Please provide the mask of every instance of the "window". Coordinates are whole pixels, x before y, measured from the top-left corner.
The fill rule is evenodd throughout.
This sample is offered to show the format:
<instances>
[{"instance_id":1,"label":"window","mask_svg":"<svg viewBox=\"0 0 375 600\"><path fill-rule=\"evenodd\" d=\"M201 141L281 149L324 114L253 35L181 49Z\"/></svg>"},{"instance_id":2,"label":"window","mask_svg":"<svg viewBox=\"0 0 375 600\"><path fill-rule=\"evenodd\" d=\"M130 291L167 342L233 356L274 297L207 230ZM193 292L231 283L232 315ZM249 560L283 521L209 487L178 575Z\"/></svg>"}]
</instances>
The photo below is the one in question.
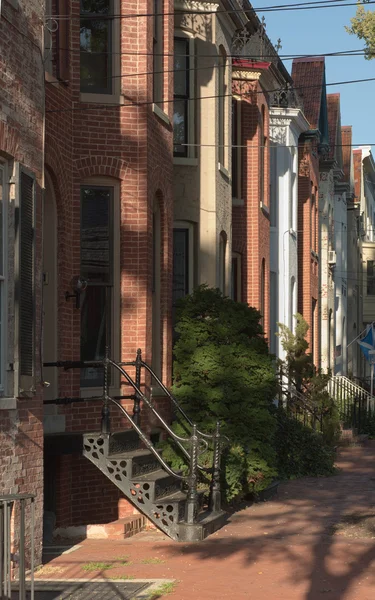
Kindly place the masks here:
<instances>
[{"instance_id":1,"label":"window","mask_svg":"<svg viewBox=\"0 0 375 600\"><path fill-rule=\"evenodd\" d=\"M6 173L4 164L0 163L0 390L4 391L5 363L6 359L5 355L6 343L6 316L5 312L7 300L6 289L6 259L7 237L6 217L7 213Z\"/></svg>"},{"instance_id":2,"label":"window","mask_svg":"<svg viewBox=\"0 0 375 600\"><path fill-rule=\"evenodd\" d=\"M190 241L189 228L175 228L173 232L173 306L175 306L178 299L182 298L188 294L190 290L189 263L189 251Z\"/></svg>"},{"instance_id":3,"label":"window","mask_svg":"<svg viewBox=\"0 0 375 600\"><path fill-rule=\"evenodd\" d=\"M296 188L297 174L296 153L294 148L292 147L290 157L291 177L290 188L289 211L289 228L295 230L297 229L296 221L297 209L296 205L297 203L297 192Z\"/></svg>"},{"instance_id":4,"label":"window","mask_svg":"<svg viewBox=\"0 0 375 600\"><path fill-rule=\"evenodd\" d=\"M108 345L112 356L114 351L113 328L112 323L113 317L114 251L114 188L106 186L81 186L81 275L88 283L86 290L82 295L81 310L81 360L99 360L103 358L105 353L105 346ZM103 384L103 369L87 368L81 370L81 387L97 387Z\"/></svg>"},{"instance_id":5,"label":"window","mask_svg":"<svg viewBox=\"0 0 375 600\"><path fill-rule=\"evenodd\" d=\"M367 295L375 295L375 279L374 260L367 260Z\"/></svg>"},{"instance_id":6,"label":"window","mask_svg":"<svg viewBox=\"0 0 375 600\"><path fill-rule=\"evenodd\" d=\"M260 129L259 136L259 161L260 195L260 201L261 205L267 206L267 199L265 196L265 181L266 171L265 173L266 166L267 140L266 131L265 112L265 108L263 104L261 111Z\"/></svg>"},{"instance_id":7,"label":"window","mask_svg":"<svg viewBox=\"0 0 375 600\"><path fill-rule=\"evenodd\" d=\"M225 232L221 232L219 240L219 288L224 295L226 292L226 255L227 237Z\"/></svg>"},{"instance_id":8,"label":"window","mask_svg":"<svg viewBox=\"0 0 375 600\"><path fill-rule=\"evenodd\" d=\"M276 335L278 328L277 324L278 318L278 277L276 272L271 271L270 274L270 350L272 354L276 354L277 350L277 342Z\"/></svg>"},{"instance_id":9,"label":"window","mask_svg":"<svg viewBox=\"0 0 375 600\"><path fill-rule=\"evenodd\" d=\"M231 285L231 296L234 301L241 302L242 295L241 294L241 277L242 273L241 272L242 268L241 259L241 255L238 253L232 253L232 265L231 278L232 276Z\"/></svg>"},{"instance_id":10,"label":"window","mask_svg":"<svg viewBox=\"0 0 375 600\"><path fill-rule=\"evenodd\" d=\"M316 197L312 187L311 206L311 251L312 249L315 253L316 251L317 232L316 213Z\"/></svg>"},{"instance_id":11,"label":"window","mask_svg":"<svg viewBox=\"0 0 375 600\"><path fill-rule=\"evenodd\" d=\"M188 157L188 149L189 107L190 82L189 71L189 39L185 38L175 38L174 43L174 113L173 117L174 139L174 156Z\"/></svg>"},{"instance_id":12,"label":"window","mask_svg":"<svg viewBox=\"0 0 375 600\"><path fill-rule=\"evenodd\" d=\"M15 280L16 278L16 305L18 301L17 327L18 347L17 346L18 358L19 387L26 391L31 391L34 387L34 363L35 333L34 329L35 321L34 298L34 270L35 250L34 227L35 192L35 178L20 166L19 171L19 189L16 208L16 237L17 245Z\"/></svg>"},{"instance_id":13,"label":"window","mask_svg":"<svg viewBox=\"0 0 375 600\"><path fill-rule=\"evenodd\" d=\"M260 282L260 304L261 322L263 329L265 326L265 307L266 309L265 302L265 259L262 259L261 267Z\"/></svg>"},{"instance_id":14,"label":"window","mask_svg":"<svg viewBox=\"0 0 375 600\"><path fill-rule=\"evenodd\" d=\"M60 18L58 22L58 27L56 33L56 45L57 49L56 74L58 79L66 82L69 77L69 72L70 54L69 50L70 46L70 19L69 4L68 0L56 0L56 11Z\"/></svg>"},{"instance_id":15,"label":"window","mask_svg":"<svg viewBox=\"0 0 375 600\"><path fill-rule=\"evenodd\" d=\"M152 286L152 368L159 377L161 376L161 287L161 267L162 261L161 254L162 250L161 237L161 223L160 204L163 200L162 195L159 191L154 198L153 217L153 253Z\"/></svg>"},{"instance_id":16,"label":"window","mask_svg":"<svg viewBox=\"0 0 375 600\"><path fill-rule=\"evenodd\" d=\"M153 100L155 104L161 105L163 102L163 80L164 76L163 67L163 52L164 48L163 39L164 32L163 17L163 0L154 0L154 20L153 43Z\"/></svg>"},{"instance_id":17,"label":"window","mask_svg":"<svg viewBox=\"0 0 375 600\"><path fill-rule=\"evenodd\" d=\"M271 144L270 151L270 227L277 227L278 221L278 214L277 205L278 191L277 186L278 182L277 171L277 147L275 144Z\"/></svg>"},{"instance_id":18,"label":"window","mask_svg":"<svg viewBox=\"0 0 375 600\"><path fill-rule=\"evenodd\" d=\"M80 28L80 54L81 92L101 94L111 94L113 90L112 81L113 70L112 66L113 20L113 0L81 0L80 5L81 9Z\"/></svg>"},{"instance_id":19,"label":"window","mask_svg":"<svg viewBox=\"0 0 375 600\"><path fill-rule=\"evenodd\" d=\"M219 131L218 140L219 138L218 157L219 163L224 166L226 153L226 147L225 122L226 124L225 114L227 87L227 57L224 48L220 46L219 57L219 72L218 76L219 82L219 95L218 99L219 107L218 116L219 114L218 123Z\"/></svg>"},{"instance_id":20,"label":"window","mask_svg":"<svg viewBox=\"0 0 375 600\"><path fill-rule=\"evenodd\" d=\"M242 195L241 186L241 138L241 105L240 101L236 99L232 99L232 197L239 199Z\"/></svg>"}]
</instances>

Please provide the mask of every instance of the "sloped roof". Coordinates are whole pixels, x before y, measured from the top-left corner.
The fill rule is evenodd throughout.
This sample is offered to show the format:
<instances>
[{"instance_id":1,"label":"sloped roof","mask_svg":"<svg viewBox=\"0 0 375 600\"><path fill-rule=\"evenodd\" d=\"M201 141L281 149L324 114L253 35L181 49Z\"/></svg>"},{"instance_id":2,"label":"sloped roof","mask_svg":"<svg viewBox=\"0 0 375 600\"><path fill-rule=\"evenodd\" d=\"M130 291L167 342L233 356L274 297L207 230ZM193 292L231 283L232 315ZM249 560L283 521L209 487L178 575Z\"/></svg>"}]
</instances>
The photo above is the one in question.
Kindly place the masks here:
<instances>
[{"instance_id":1,"label":"sloped roof","mask_svg":"<svg viewBox=\"0 0 375 600\"><path fill-rule=\"evenodd\" d=\"M361 188L362 166L362 149L357 149L353 151L353 157L354 179L354 186L355 196L358 202L361 196Z\"/></svg>"},{"instance_id":2,"label":"sloped roof","mask_svg":"<svg viewBox=\"0 0 375 600\"><path fill-rule=\"evenodd\" d=\"M350 183L351 156L352 132L352 126L342 126L341 130L342 134L342 147L343 161L344 181Z\"/></svg>"},{"instance_id":3,"label":"sloped roof","mask_svg":"<svg viewBox=\"0 0 375 600\"><path fill-rule=\"evenodd\" d=\"M302 100L304 108L304 113L312 129L318 129L321 106L322 88L325 82L325 62L324 57L312 57L308 58L301 58L293 60L292 71L292 77L297 94Z\"/></svg>"}]
</instances>

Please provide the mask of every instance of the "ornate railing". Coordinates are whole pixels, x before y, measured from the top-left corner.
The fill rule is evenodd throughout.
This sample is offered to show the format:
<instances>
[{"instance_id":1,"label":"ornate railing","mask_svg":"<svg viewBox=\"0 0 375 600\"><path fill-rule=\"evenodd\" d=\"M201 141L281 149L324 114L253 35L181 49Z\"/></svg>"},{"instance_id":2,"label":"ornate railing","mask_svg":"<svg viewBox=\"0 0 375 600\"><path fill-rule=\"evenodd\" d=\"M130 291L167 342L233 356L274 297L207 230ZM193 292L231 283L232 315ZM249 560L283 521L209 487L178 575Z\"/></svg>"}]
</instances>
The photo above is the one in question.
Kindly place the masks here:
<instances>
[{"instance_id":1,"label":"ornate railing","mask_svg":"<svg viewBox=\"0 0 375 600\"><path fill-rule=\"evenodd\" d=\"M18 596L19 600L34 600L34 506L35 496L32 494L15 494L0 496L0 599L5 600L16 598L17 591L12 588L13 571L18 567ZM30 516L29 535L30 541L28 545L29 551L29 556L27 556L26 545L26 532L27 528L26 519L26 505L30 503ZM26 570L30 571L30 591L26 597ZM12 530L19 534L15 543L12 539ZM17 524L16 528L14 525L15 521ZM18 514L14 515L17 510Z\"/></svg>"},{"instance_id":2,"label":"ornate railing","mask_svg":"<svg viewBox=\"0 0 375 600\"><path fill-rule=\"evenodd\" d=\"M136 360L128 362L115 362L109 356L107 347L104 359L92 361L60 361L43 363L45 367L60 367L65 369L103 368L104 372L102 395L89 398L59 398L47 401L50 404L67 403L79 401L102 400L101 433L103 437L108 439L111 434L111 416L110 405L116 406L125 417L130 425L137 433L142 442L156 458L166 472L187 484L187 499L185 519L188 524L196 522L198 503L198 477L200 471L211 474L209 501L209 509L214 512L221 512L221 494L220 477L221 459L223 443L228 439L220 434L220 423L217 422L215 431L212 435L200 431L175 398L148 364L142 360L141 350L137 349ZM182 453L188 462L189 472L185 475L175 472L166 462L141 428L141 402L149 409L162 427ZM164 419L141 389L141 372L142 368L152 377L170 400L175 408L191 428L191 433L185 437L178 436ZM109 392L109 372L110 368L117 370L134 390L134 394L123 396L111 396ZM213 454L212 467L207 469L199 464L199 456L208 450L211 441ZM133 410L131 415L120 402L124 399L133 399ZM127 367L135 367L135 372L134 380L127 371Z\"/></svg>"},{"instance_id":3,"label":"ornate railing","mask_svg":"<svg viewBox=\"0 0 375 600\"><path fill-rule=\"evenodd\" d=\"M341 420L346 427L354 427L360 431L364 430L367 421L374 418L375 410L375 397L371 395L368 391L345 376L332 376L328 382L327 389L330 395L334 400L338 408Z\"/></svg>"},{"instance_id":4,"label":"ornate railing","mask_svg":"<svg viewBox=\"0 0 375 600\"><path fill-rule=\"evenodd\" d=\"M323 431L324 410L313 402L308 396L296 390L293 385L289 385L285 382L281 381L279 384L279 402L283 407L289 416L293 417L300 421L305 425L309 426L313 429Z\"/></svg>"}]
</instances>

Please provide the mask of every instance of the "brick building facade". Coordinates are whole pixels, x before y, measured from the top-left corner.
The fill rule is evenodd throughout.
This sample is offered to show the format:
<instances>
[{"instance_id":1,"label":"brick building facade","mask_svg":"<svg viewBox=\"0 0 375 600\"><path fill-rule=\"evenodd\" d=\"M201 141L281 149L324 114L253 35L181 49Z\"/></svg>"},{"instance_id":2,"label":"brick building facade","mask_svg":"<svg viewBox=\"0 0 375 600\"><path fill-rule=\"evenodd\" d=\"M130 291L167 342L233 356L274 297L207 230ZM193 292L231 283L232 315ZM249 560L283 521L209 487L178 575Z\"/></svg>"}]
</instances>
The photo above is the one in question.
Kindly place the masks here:
<instances>
[{"instance_id":1,"label":"brick building facade","mask_svg":"<svg viewBox=\"0 0 375 600\"><path fill-rule=\"evenodd\" d=\"M1 232L0 267L0 347L0 494L34 494L36 513L35 538L36 560L41 561L43 498L43 413L40 362L39 358L41 316L41 208L43 181L43 88L44 71L42 59L44 3L40 0L4 0L1 5L0 26L1 53L0 58L0 194L1 204L0 227ZM18 511L14 515L14 552L18 552ZM26 544L30 543L30 521L26 522Z\"/></svg>"},{"instance_id":2,"label":"brick building facade","mask_svg":"<svg viewBox=\"0 0 375 600\"><path fill-rule=\"evenodd\" d=\"M104 13L93 14L78 0L50 4L52 15L65 13L67 19L58 21L57 32L51 25L46 90L46 179L45 212L49 217L44 229L45 321L50 325L44 332L44 361L67 360L92 360L101 358L107 343L114 361L134 360L137 348L141 347L144 360L151 364L169 386L171 367L171 295L173 206L172 201L172 95L173 3L164 1L165 16L154 25L154 19L121 19L125 13L149 13L149 2L104 2ZM110 481L63 441L71 432L100 431L101 402L89 400L62 407L52 403L46 406L45 425L46 439L56 440L46 462L45 481L45 509L56 515L56 527L104 523L134 512ZM97 396L101 394L101 374L94 369L64 371L57 374L55 368L45 368L44 377L51 385L45 389L45 398ZM74 298L66 298L66 291L73 295L74 278L80 276L87 281L87 287L80 297L80 310L76 309ZM113 373L111 395L125 395L131 393ZM112 409L112 427L128 426L116 411ZM145 430L154 430L155 424L142 415ZM162 398L157 403L165 414L168 407ZM124 405L132 414L132 402L124 400Z\"/></svg>"}]
</instances>

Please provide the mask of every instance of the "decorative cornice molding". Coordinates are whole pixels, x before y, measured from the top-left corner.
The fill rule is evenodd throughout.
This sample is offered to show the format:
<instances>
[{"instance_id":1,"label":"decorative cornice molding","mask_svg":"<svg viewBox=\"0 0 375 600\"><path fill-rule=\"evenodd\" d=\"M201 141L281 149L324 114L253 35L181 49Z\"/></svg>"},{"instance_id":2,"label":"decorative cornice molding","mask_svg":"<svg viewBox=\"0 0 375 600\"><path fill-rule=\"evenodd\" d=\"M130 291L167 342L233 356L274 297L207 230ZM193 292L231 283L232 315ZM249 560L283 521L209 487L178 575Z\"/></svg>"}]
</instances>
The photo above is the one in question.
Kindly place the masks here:
<instances>
[{"instance_id":1,"label":"decorative cornice molding","mask_svg":"<svg viewBox=\"0 0 375 600\"><path fill-rule=\"evenodd\" d=\"M262 73L261 71L257 71L250 69L242 70L236 70L236 69L232 71L232 78L234 79L251 81L255 81L260 80Z\"/></svg>"},{"instance_id":2,"label":"decorative cornice molding","mask_svg":"<svg viewBox=\"0 0 375 600\"><path fill-rule=\"evenodd\" d=\"M199 2L195 0L175 0L174 4L174 8L181 11L185 10L194 11L205 12L209 12L216 11L220 7L219 3L211 2Z\"/></svg>"}]
</instances>

